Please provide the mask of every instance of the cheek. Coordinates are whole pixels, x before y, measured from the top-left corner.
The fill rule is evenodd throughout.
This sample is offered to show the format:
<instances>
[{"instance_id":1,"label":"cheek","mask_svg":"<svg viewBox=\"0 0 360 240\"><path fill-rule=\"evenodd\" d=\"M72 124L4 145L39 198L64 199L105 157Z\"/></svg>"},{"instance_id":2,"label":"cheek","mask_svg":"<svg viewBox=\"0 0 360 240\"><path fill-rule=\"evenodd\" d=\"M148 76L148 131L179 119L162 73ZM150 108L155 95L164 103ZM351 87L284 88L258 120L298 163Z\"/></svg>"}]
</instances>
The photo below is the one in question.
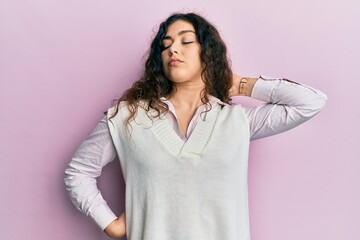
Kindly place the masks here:
<instances>
[{"instance_id":1,"label":"cheek","mask_svg":"<svg viewBox=\"0 0 360 240\"><path fill-rule=\"evenodd\" d=\"M194 55L193 58L194 59L193 62L194 66L196 66L196 68L203 68L204 64L203 64L199 55Z\"/></svg>"},{"instance_id":2,"label":"cheek","mask_svg":"<svg viewBox=\"0 0 360 240\"><path fill-rule=\"evenodd\" d=\"M161 54L162 64L163 68L165 68L165 64L163 63L166 63L168 60L166 56L167 55L163 53Z\"/></svg>"},{"instance_id":3,"label":"cheek","mask_svg":"<svg viewBox=\"0 0 360 240\"><path fill-rule=\"evenodd\" d=\"M166 61L162 56L162 61L161 65L164 73L165 71L166 73L167 67L164 63L166 62Z\"/></svg>"},{"instance_id":4,"label":"cheek","mask_svg":"<svg viewBox=\"0 0 360 240\"><path fill-rule=\"evenodd\" d=\"M201 59L200 55L201 53L201 49L197 49L199 50L195 52L192 54L192 59L194 59L194 65L195 63L198 67L199 66L203 65Z\"/></svg>"}]
</instances>

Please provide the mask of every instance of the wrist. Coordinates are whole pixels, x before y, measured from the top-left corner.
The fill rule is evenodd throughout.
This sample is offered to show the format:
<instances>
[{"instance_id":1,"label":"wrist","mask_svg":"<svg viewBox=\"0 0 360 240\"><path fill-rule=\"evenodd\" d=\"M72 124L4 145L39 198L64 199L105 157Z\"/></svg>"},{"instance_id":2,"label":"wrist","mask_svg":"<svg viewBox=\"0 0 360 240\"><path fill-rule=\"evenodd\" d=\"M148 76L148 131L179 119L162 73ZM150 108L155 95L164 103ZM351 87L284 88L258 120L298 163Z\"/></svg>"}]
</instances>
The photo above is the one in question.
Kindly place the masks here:
<instances>
[{"instance_id":1,"label":"wrist","mask_svg":"<svg viewBox=\"0 0 360 240\"><path fill-rule=\"evenodd\" d=\"M125 218L122 216L121 216L117 219L116 219L107 226L104 230L104 231L108 236L113 238L124 237L126 234Z\"/></svg>"},{"instance_id":2,"label":"wrist","mask_svg":"<svg viewBox=\"0 0 360 240\"><path fill-rule=\"evenodd\" d=\"M240 80L239 84L239 88L238 92L240 96L246 96L247 94L247 90L248 86L247 88L248 78L246 77L242 77Z\"/></svg>"},{"instance_id":3,"label":"wrist","mask_svg":"<svg viewBox=\"0 0 360 240\"><path fill-rule=\"evenodd\" d=\"M229 90L229 95L230 97L235 96L247 96L251 97L253 87L258 78L243 77L239 76L238 75L233 73L232 85L230 89Z\"/></svg>"},{"instance_id":4,"label":"wrist","mask_svg":"<svg viewBox=\"0 0 360 240\"><path fill-rule=\"evenodd\" d=\"M238 95L242 96L246 96L251 97L252 91L254 85L257 80L257 78L242 77L240 80L239 85Z\"/></svg>"}]
</instances>

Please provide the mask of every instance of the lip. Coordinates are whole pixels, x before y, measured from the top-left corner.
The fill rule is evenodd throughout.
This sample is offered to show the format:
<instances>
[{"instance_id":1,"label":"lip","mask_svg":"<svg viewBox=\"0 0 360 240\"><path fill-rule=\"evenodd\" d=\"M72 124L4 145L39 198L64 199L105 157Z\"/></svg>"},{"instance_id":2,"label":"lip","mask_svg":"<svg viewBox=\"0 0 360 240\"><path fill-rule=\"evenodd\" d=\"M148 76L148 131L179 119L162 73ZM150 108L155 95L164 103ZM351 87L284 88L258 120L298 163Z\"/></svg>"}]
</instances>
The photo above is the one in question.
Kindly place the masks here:
<instances>
[{"instance_id":1,"label":"lip","mask_svg":"<svg viewBox=\"0 0 360 240\"><path fill-rule=\"evenodd\" d=\"M182 61L178 59L170 59L169 61L169 65L172 66L178 65L179 64L183 62L184 61Z\"/></svg>"}]
</instances>

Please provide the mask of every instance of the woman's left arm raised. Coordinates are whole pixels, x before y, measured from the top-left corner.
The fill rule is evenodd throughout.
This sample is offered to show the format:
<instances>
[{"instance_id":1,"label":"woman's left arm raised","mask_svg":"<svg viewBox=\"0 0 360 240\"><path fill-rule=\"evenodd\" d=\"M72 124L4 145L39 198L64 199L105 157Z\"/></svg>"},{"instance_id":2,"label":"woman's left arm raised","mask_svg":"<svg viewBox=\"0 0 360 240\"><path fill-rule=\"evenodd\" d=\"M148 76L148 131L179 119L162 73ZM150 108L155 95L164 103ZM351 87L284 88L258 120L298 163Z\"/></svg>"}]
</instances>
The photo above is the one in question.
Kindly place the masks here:
<instances>
[{"instance_id":1,"label":"woman's left arm raised","mask_svg":"<svg viewBox=\"0 0 360 240\"><path fill-rule=\"evenodd\" d=\"M266 103L255 107L244 107L246 113L248 117L250 125L250 139L254 140L283 132L295 127L303 123L311 118L321 111L325 105L328 97L322 92L312 87L283 78L277 78L262 76L255 78L241 77L235 74L233 76L233 85L230 91L230 96L248 96L265 102Z\"/></svg>"}]
</instances>

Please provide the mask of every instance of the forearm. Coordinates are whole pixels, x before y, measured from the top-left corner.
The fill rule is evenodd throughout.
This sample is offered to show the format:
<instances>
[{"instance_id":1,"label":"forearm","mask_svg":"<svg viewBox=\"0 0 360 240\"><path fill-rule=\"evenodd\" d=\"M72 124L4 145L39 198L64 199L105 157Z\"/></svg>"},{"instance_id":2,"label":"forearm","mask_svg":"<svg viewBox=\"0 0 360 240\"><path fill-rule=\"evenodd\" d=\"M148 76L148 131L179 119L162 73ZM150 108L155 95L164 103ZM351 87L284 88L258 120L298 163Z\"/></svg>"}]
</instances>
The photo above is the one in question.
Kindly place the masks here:
<instances>
[{"instance_id":1,"label":"forearm","mask_svg":"<svg viewBox=\"0 0 360 240\"><path fill-rule=\"evenodd\" d=\"M126 234L126 215L124 211L120 216L120 217L116 219L107 226L104 230L105 233L109 236L113 238L120 238L125 236Z\"/></svg>"},{"instance_id":2,"label":"forearm","mask_svg":"<svg viewBox=\"0 0 360 240\"><path fill-rule=\"evenodd\" d=\"M116 154L108 128L106 118L103 118L96 127L79 147L68 164L65 170L64 179L65 186L71 200L77 209L78 209L93 219L100 228L103 229L116 218L116 216L107 204L96 184L96 178L100 176L103 167L115 158Z\"/></svg>"},{"instance_id":3,"label":"forearm","mask_svg":"<svg viewBox=\"0 0 360 240\"><path fill-rule=\"evenodd\" d=\"M323 108L324 104L326 103L327 97L323 92L319 90L304 84L299 83L288 79L282 78L277 78L269 77L261 75L259 78L257 83L252 90L251 97L262 101L268 103L280 105L284 105L295 108L301 111L311 110L316 112Z\"/></svg>"},{"instance_id":4,"label":"forearm","mask_svg":"<svg viewBox=\"0 0 360 240\"><path fill-rule=\"evenodd\" d=\"M252 140L276 134L290 129L301 124L316 115L324 106L327 100L326 95L321 91L306 85L282 78L276 78L260 76L252 90L251 97L266 103L255 107L244 107L250 123L251 138Z\"/></svg>"}]
</instances>

